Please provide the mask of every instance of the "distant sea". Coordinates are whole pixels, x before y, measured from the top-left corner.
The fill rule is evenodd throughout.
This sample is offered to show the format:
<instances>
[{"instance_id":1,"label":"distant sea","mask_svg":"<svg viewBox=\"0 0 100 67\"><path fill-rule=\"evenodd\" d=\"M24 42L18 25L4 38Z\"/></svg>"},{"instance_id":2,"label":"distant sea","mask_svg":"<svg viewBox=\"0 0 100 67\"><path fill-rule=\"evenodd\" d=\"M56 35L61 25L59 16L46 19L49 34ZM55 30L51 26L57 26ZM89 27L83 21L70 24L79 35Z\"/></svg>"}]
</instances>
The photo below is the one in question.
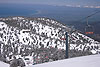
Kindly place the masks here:
<instances>
[{"instance_id":1,"label":"distant sea","mask_svg":"<svg viewBox=\"0 0 100 67\"><path fill-rule=\"evenodd\" d=\"M34 4L36 5L30 4L0 4L0 17L16 16L20 16L33 17L46 17L54 19L70 26L73 26L78 29L82 31L84 31L84 27L86 26L86 19L85 19L81 21L80 20L88 16L89 15L90 15L98 10L100 10L100 9L92 8L81 8L71 7L59 6L43 5L38 5ZM99 33L100 31L97 27L100 27L100 13L99 13L95 15L90 18L89 19L89 24L93 25L95 28L97 33Z\"/></svg>"},{"instance_id":2,"label":"distant sea","mask_svg":"<svg viewBox=\"0 0 100 67\"><path fill-rule=\"evenodd\" d=\"M29 15L37 13L37 11L31 8L27 7L27 5L15 4L0 4L0 17L14 16L31 16Z\"/></svg>"}]
</instances>

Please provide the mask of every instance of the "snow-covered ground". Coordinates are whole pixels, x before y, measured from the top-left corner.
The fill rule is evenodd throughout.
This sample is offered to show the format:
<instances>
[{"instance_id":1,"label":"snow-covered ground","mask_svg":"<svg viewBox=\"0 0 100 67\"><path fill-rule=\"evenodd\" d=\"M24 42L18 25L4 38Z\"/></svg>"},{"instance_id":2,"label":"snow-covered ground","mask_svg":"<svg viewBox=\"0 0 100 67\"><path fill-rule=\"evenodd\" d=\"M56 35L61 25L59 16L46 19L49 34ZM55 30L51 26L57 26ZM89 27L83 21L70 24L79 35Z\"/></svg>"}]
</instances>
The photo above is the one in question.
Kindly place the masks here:
<instances>
[{"instance_id":1,"label":"snow-covered ground","mask_svg":"<svg viewBox=\"0 0 100 67\"><path fill-rule=\"evenodd\" d=\"M100 67L100 55L98 54L99 55L94 55L81 57L68 59L56 61L42 64L35 65L31 66L26 66L29 67Z\"/></svg>"},{"instance_id":2,"label":"snow-covered ground","mask_svg":"<svg viewBox=\"0 0 100 67\"><path fill-rule=\"evenodd\" d=\"M96 55L93 55L80 57L68 59L56 61L47 63L34 65L30 66L26 66L29 67L100 67L100 54ZM3 63L5 62L0 62L0 66L5 67L9 67L9 64Z\"/></svg>"},{"instance_id":3,"label":"snow-covered ground","mask_svg":"<svg viewBox=\"0 0 100 67\"><path fill-rule=\"evenodd\" d=\"M0 67L9 67L9 64L7 64L3 62L0 61Z\"/></svg>"},{"instance_id":4,"label":"snow-covered ground","mask_svg":"<svg viewBox=\"0 0 100 67\"><path fill-rule=\"evenodd\" d=\"M54 20L45 18L33 18L17 17L13 17L11 18L0 18L0 52L3 58L4 56L7 61L8 61L12 59L13 55L16 55L17 58L23 58L23 56L28 57L33 57L34 63L32 64L37 64L47 62L52 59L53 61L58 60L65 59L66 42L65 42L66 40L61 39L64 38L65 38L65 33L68 32L68 38L69 50L72 50L69 53L69 57L73 57L80 56L89 55L90 53L95 54L100 53L100 42L95 41L95 40L88 37L87 36L80 33L76 30L73 30L67 26L64 25Z\"/></svg>"}]
</instances>

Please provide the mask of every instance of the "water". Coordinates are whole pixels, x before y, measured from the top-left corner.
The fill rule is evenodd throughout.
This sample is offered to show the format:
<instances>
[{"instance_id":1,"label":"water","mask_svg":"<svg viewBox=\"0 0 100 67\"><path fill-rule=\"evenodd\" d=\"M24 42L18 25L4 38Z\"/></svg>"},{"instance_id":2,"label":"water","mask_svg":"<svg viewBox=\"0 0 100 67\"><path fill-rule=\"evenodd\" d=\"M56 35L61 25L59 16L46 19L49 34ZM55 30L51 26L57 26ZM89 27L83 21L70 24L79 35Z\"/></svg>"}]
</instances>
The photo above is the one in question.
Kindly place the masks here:
<instances>
[{"instance_id":1,"label":"water","mask_svg":"<svg viewBox=\"0 0 100 67\"><path fill-rule=\"evenodd\" d=\"M100 9L92 8L74 8L70 7L58 6L42 5L38 5L26 4L0 4L0 17L15 16L20 16L35 17L46 17L54 19L68 25L74 26L76 28L82 31L83 31L86 24L86 19L82 21L78 21L83 18L84 18L89 15L95 12L97 11L95 10L100 10ZM99 31L99 29L98 29L100 25L100 13L99 13L95 15L90 18L89 19L89 24L95 25L93 24L98 23L93 27L95 27L97 34Z\"/></svg>"},{"instance_id":2,"label":"water","mask_svg":"<svg viewBox=\"0 0 100 67\"><path fill-rule=\"evenodd\" d=\"M1 17L14 16L28 16L43 17L48 17L59 20L59 21L66 22L66 23L69 22L77 21L93 13L94 12L96 11L94 10L100 10L98 9L97 9L93 8L95 9L91 8L79 8L65 7L57 6L43 5L39 5L25 4L0 4L0 15ZM94 20L99 21L100 17L99 19L100 13L98 13L98 15L93 16L93 20L91 18L89 19L93 21Z\"/></svg>"},{"instance_id":3,"label":"water","mask_svg":"<svg viewBox=\"0 0 100 67\"><path fill-rule=\"evenodd\" d=\"M20 5L16 4L8 4L4 5L6 4L1 4L0 7L0 15L1 17L14 16L31 16L29 15L37 13L37 11L28 7L26 6L28 5L22 5L18 4Z\"/></svg>"}]
</instances>

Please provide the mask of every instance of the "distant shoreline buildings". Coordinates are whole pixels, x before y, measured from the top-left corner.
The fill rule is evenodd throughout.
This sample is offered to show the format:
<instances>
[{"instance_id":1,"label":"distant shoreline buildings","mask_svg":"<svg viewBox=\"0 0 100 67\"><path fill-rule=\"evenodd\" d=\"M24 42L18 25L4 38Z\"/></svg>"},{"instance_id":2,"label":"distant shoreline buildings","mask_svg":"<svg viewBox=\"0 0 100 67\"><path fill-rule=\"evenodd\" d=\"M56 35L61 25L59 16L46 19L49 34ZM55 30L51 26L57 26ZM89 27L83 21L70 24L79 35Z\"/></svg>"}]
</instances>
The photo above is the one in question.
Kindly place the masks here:
<instances>
[{"instance_id":1,"label":"distant shoreline buildings","mask_svg":"<svg viewBox=\"0 0 100 67\"><path fill-rule=\"evenodd\" d=\"M84 8L100 8L100 6L95 6L89 5L91 6L87 5L83 5L85 6L79 5L52 5L55 6L62 6L69 7L73 7Z\"/></svg>"}]
</instances>

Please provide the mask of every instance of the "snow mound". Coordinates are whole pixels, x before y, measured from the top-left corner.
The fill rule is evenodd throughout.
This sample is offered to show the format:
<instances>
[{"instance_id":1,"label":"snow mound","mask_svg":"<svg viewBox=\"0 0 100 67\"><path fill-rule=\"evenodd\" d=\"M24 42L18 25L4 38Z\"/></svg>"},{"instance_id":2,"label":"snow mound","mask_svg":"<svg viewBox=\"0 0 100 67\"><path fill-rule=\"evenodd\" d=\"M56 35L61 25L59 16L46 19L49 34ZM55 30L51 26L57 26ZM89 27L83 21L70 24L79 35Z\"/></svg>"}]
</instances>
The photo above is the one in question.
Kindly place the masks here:
<instances>
[{"instance_id":1,"label":"snow mound","mask_svg":"<svg viewBox=\"0 0 100 67\"><path fill-rule=\"evenodd\" d=\"M9 64L7 64L3 62L0 61L0 66L5 67L9 67Z\"/></svg>"},{"instance_id":2,"label":"snow mound","mask_svg":"<svg viewBox=\"0 0 100 67\"><path fill-rule=\"evenodd\" d=\"M75 58L68 59L56 61L42 64L35 65L31 66L26 66L29 67L100 67L100 55L90 55L92 56L87 56Z\"/></svg>"}]
</instances>

